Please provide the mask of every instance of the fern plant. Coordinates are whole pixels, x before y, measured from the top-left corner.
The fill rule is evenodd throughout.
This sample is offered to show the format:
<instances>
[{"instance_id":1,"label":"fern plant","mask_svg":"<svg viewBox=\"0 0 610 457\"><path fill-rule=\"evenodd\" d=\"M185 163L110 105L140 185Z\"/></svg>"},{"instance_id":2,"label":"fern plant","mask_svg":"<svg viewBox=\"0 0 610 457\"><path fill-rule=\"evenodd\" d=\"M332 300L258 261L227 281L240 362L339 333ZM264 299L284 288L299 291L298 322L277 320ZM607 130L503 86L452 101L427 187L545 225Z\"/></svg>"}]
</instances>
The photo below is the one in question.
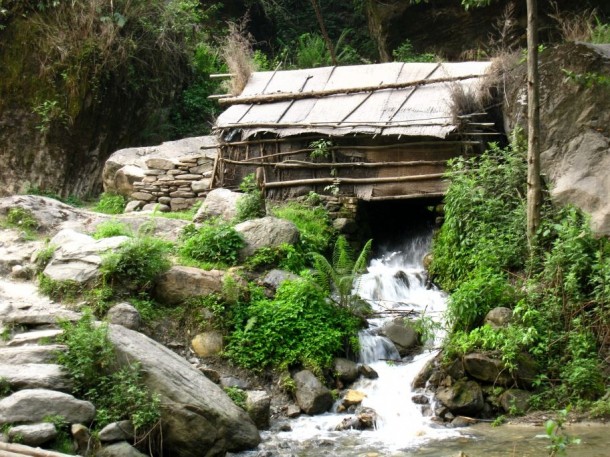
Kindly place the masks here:
<instances>
[{"instance_id":1,"label":"fern plant","mask_svg":"<svg viewBox=\"0 0 610 457\"><path fill-rule=\"evenodd\" d=\"M339 236L333 249L332 264L323 256L319 254L314 254L314 265L316 269L316 277L319 284L339 306L346 308L350 308L358 301L359 297L352 291L359 288L355 284L360 276L366 269L368 256L371 250L372 244L372 239L367 242L357 257L344 236Z\"/></svg>"}]
</instances>

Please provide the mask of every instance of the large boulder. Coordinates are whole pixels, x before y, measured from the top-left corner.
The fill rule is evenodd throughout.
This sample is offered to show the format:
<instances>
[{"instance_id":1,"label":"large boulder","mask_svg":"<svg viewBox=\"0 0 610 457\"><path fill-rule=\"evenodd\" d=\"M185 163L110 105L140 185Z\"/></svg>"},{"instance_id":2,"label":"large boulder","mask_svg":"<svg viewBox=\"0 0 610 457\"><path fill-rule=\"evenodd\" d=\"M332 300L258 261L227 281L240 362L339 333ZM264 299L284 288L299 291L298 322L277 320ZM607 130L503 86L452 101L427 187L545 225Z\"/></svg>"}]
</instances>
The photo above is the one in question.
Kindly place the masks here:
<instances>
[{"instance_id":1,"label":"large boulder","mask_svg":"<svg viewBox=\"0 0 610 457\"><path fill-rule=\"evenodd\" d=\"M299 238L299 232L295 224L287 220L269 216L265 217L246 221L235 226L235 230L241 234L246 242L245 247L241 249L239 255L242 260L254 254L256 250L265 247L278 247L283 244L294 244L298 242Z\"/></svg>"},{"instance_id":2,"label":"large boulder","mask_svg":"<svg viewBox=\"0 0 610 457\"><path fill-rule=\"evenodd\" d=\"M298 372L293 376L296 386L296 401L303 412L310 415L314 415L323 413L329 410L333 403L333 399L331 393L316 377L313 373L308 370L303 370Z\"/></svg>"},{"instance_id":3,"label":"large boulder","mask_svg":"<svg viewBox=\"0 0 610 457\"><path fill-rule=\"evenodd\" d=\"M591 228L599 235L610 235L610 175L607 171L610 167L610 130L608 130L610 107L607 84L596 82L590 78L610 79L610 44L598 45L569 42L542 52L540 66L541 95L540 111L541 123L540 140L542 173L549 182L552 199L560 205L573 204L591 215ZM524 63L521 68L511 69L511 75L503 83L507 88L504 110L507 130L524 123L526 108L522 102L526 85L526 72Z\"/></svg>"},{"instance_id":4,"label":"large boulder","mask_svg":"<svg viewBox=\"0 0 610 457\"><path fill-rule=\"evenodd\" d=\"M11 423L31 423L42 422L47 416L61 416L69 423L90 423L95 415L95 407L89 402L76 399L71 395L51 390L41 389L24 389L0 400L0 425Z\"/></svg>"},{"instance_id":5,"label":"large boulder","mask_svg":"<svg viewBox=\"0 0 610 457\"><path fill-rule=\"evenodd\" d=\"M239 451L255 447L261 441L256 427L246 412L235 405L222 389L207 378L184 359L165 347L144 335L110 323L108 333L109 341L114 345L119 365L128 365L138 362L145 374L144 381L151 391L161 397L162 411L163 447L168 454L179 457L211 456L222 455L227 451Z\"/></svg>"},{"instance_id":6,"label":"large boulder","mask_svg":"<svg viewBox=\"0 0 610 457\"><path fill-rule=\"evenodd\" d=\"M162 302L169 305L176 305L190 298L201 296L205 296L214 293L222 293L223 279L226 272L219 270L203 270L195 267L177 266L173 266L159 277L156 284L155 293L158 299Z\"/></svg>"},{"instance_id":7,"label":"large boulder","mask_svg":"<svg viewBox=\"0 0 610 457\"><path fill-rule=\"evenodd\" d=\"M484 320L484 324L490 325L491 327L498 328L507 327L512 320L513 316L513 312L510 308L502 307L497 307L490 310L486 315Z\"/></svg>"},{"instance_id":8,"label":"large boulder","mask_svg":"<svg viewBox=\"0 0 610 457\"><path fill-rule=\"evenodd\" d=\"M54 345L34 346L27 346L5 347L0 349L0 365L12 365L12 366L29 363L32 364L46 364L56 361L58 352L65 349L67 347L61 345L53 344Z\"/></svg>"},{"instance_id":9,"label":"large boulder","mask_svg":"<svg viewBox=\"0 0 610 457\"><path fill-rule=\"evenodd\" d=\"M528 391L517 389L508 389L500 395L499 400L500 404L505 412L512 414L524 414L529 408L529 404L532 394Z\"/></svg>"},{"instance_id":10,"label":"large boulder","mask_svg":"<svg viewBox=\"0 0 610 457\"><path fill-rule=\"evenodd\" d=\"M123 236L119 236L97 240L89 236L70 229L63 229L51 239L50 244L58 247L44 270L44 275L55 281L73 281L80 284L85 284L95 280L101 276L100 268L103 254L116 249L130 238Z\"/></svg>"},{"instance_id":11,"label":"large boulder","mask_svg":"<svg viewBox=\"0 0 610 457\"><path fill-rule=\"evenodd\" d=\"M216 152L217 139L213 136L196 137L186 138L180 140L165 142L156 146L127 148L116 151L105 161L102 178L105 191L121 194L127 197L133 192L133 182L141 180L136 178L144 176L148 167L146 163L150 158L176 160L192 156L199 156L204 154L212 159Z\"/></svg>"},{"instance_id":12,"label":"large boulder","mask_svg":"<svg viewBox=\"0 0 610 457\"><path fill-rule=\"evenodd\" d=\"M464 368L469 375L476 379L493 384L504 386L510 385L514 382L513 377L510 372L501 359L485 353L471 353L464 355L463 360Z\"/></svg>"},{"instance_id":13,"label":"large boulder","mask_svg":"<svg viewBox=\"0 0 610 457\"><path fill-rule=\"evenodd\" d=\"M117 422L113 422L104 427L99 433L98 437L101 442L132 441L135 436L135 430L133 424L128 420L124 420Z\"/></svg>"},{"instance_id":14,"label":"large boulder","mask_svg":"<svg viewBox=\"0 0 610 457\"><path fill-rule=\"evenodd\" d=\"M335 358L333 361L333 371L336 378L343 383L349 384L353 382L358 378L360 373L358 365L354 362L344 358Z\"/></svg>"},{"instance_id":15,"label":"large boulder","mask_svg":"<svg viewBox=\"0 0 610 457\"><path fill-rule=\"evenodd\" d=\"M208 357L220 354L223 348L223 336L221 332L216 330L204 332L197 335L192 339L191 344L193 350L198 357Z\"/></svg>"},{"instance_id":16,"label":"large boulder","mask_svg":"<svg viewBox=\"0 0 610 457\"><path fill-rule=\"evenodd\" d=\"M436 393L436 398L454 414L462 414L475 416L483 409L484 405L483 395L481 388L477 382L470 380L460 380L450 386L440 387Z\"/></svg>"},{"instance_id":17,"label":"large boulder","mask_svg":"<svg viewBox=\"0 0 610 457\"><path fill-rule=\"evenodd\" d=\"M209 192L204 202L197 212L194 218L194 222L202 222L211 218L220 218L226 221L231 221L237 216L237 203L244 194L232 191L222 188L217 188Z\"/></svg>"},{"instance_id":18,"label":"large boulder","mask_svg":"<svg viewBox=\"0 0 610 457\"><path fill-rule=\"evenodd\" d=\"M401 356L408 355L419 343L419 336L415 329L401 318L399 318L385 324L382 328L381 334L387 337L395 346Z\"/></svg>"},{"instance_id":19,"label":"large boulder","mask_svg":"<svg viewBox=\"0 0 610 457\"><path fill-rule=\"evenodd\" d=\"M122 302L111 307L107 314L107 318L110 323L120 325L133 330L137 330L140 328L142 321L140 314L134 306L126 302Z\"/></svg>"},{"instance_id":20,"label":"large boulder","mask_svg":"<svg viewBox=\"0 0 610 457\"><path fill-rule=\"evenodd\" d=\"M111 444L103 447L95 453L96 457L145 457L148 455L142 453L135 448L126 441Z\"/></svg>"}]
</instances>

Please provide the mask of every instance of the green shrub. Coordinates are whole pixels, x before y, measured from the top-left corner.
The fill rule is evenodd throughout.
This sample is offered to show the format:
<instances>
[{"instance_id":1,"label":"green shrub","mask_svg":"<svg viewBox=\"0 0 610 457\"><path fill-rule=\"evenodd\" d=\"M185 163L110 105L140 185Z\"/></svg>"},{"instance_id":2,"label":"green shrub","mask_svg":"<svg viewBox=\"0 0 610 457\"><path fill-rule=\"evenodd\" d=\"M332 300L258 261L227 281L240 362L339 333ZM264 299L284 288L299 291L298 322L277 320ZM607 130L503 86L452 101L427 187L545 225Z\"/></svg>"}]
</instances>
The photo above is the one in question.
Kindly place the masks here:
<instances>
[{"instance_id":1,"label":"green shrub","mask_svg":"<svg viewBox=\"0 0 610 457\"><path fill-rule=\"evenodd\" d=\"M277 247L264 247L259 249L251 256L246 260L245 265L249 269L257 271L269 270L275 268L286 270L298 274L307 266L305 255L301 253L297 247L285 243Z\"/></svg>"},{"instance_id":2,"label":"green shrub","mask_svg":"<svg viewBox=\"0 0 610 457\"><path fill-rule=\"evenodd\" d=\"M307 254L312 252L325 253L334 237L335 232L327 212L323 207L319 206L313 207L295 202L290 202L283 205L273 208L271 212L274 216L291 221L296 225L300 233L300 242L302 251Z\"/></svg>"},{"instance_id":3,"label":"green shrub","mask_svg":"<svg viewBox=\"0 0 610 457\"><path fill-rule=\"evenodd\" d=\"M243 390L237 387L225 387L224 390L225 392L237 406L245 410L246 407L247 393Z\"/></svg>"},{"instance_id":4,"label":"green shrub","mask_svg":"<svg viewBox=\"0 0 610 457\"><path fill-rule=\"evenodd\" d=\"M406 39L403 43L400 44L397 48L392 51L392 55L395 61L402 62L434 62L440 59L439 57L432 53L425 53L419 54L415 52L412 44L410 40Z\"/></svg>"},{"instance_id":5,"label":"green shrub","mask_svg":"<svg viewBox=\"0 0 610 457\"><path fill-rule=\"evenodd\" d=\"M200 228L196 229L192 225L185 228L183 245L179 248L180 255L185 258L197 261L208 262L229 265L234 265L238 262L239 252L245 243L241 235L229 224L218 219L207 221Z\"/></svg>"},{"instance_id":6,"label":"green shrub","mask_svg":"<svg viewBox=\"0 0 610 457\"><path fill-rule=\"evenodd\" d=\"M44 248L40 249L35 256L35 264L37 272L42 272L46 267L51 260L57 248L57 246L47 243Z\"/></svg>"},{"instance_id":7,"label":"green shrub","mask_svg":"<svg viewBox=\"0 0 610 457\"><path fill-rule=\"evenodd\" d=\"M22 230L27 239L33 239L39 227L39 225L33 214L30 210L19 207L15 207L9 209L6 215L5 221L1 226Z\"/></svg>"},{"instance_id":8,"label":"green shrub","mask_svg":"<svg viewBox=\"0 0 610 457\"><path fill-rule=\"evenodd\" d=\"M111 220L100 223L96 228L95 231L92 235L94 239L99 239L112 237L117 236L133 236L131 229L123 223L115 220Z\"/></svg>"},{"instance_id":9,"label":"green shrub","mask_svg":"<svg viewBox=\"0 0 610 457\"><path fill-rule=\"evenodd\" d=\"M299 279L294 281L286 281L278 288L275 298L270 301L260 296L254 297L249 305L236 318L236 329L230 336L226 354L235 362L244 367L259 370L269 367L285 368L298 365L303 365L317 371L329 366L334 356L343 352L350 346L356 349L359 321L347 309L337 307L327 302L325 293L309 279Z\"/></svg>"},{"instance_id":10,"label":"green shrub","mask_svg":"<svg viewBox=\"0 0 610 457\"><path fill-rule=\"evenodd\" d=\"M102 193L98 202L93 209L98 212L108 214L122 214L125 206L125 198L121 195L110 193Z\"/></svg>"},{"instance_id":11,"label":"green shrub","mask_svg":"<svg viewBox=\"0 0 610 457\"><path fill-rule=\"evenodd\" d=\"M237 202L236 207L236 222L237 222L264 217L266 213L265 206L265 202L262 193L256 184L254 174L250 174L244 178L240 186L240 188L244 193Z\"/></svg>"},{"instance_id":12,"label":"green shrub","mask_svg":"<svg viewBox=\"0 0 610 457\"><path fill-rule=\"evenodd\" d=\"M54 280L43 274L38 275L38 288L40 292L55 301L59 301L74 302L81 294L86 287L82 284L72 280L58 281Z\"/></svg>"},{"instance_id":13,"label":"green shrub","mask_svg":"<svg viewBox=\"0 0 610 457\"><path fill-rule=\"evenodd\" d=\"M148 236L140 236L132 239L122 244L113 252L106 255L103 259L101 270L105 280L114 286L118 284L125 286L130 290L141 291L147 291L152 285L154 280L162 273L169 269L171 265L169 257L172 247L172 243Z\"/></svg>"},{"instance_id":14,"label":"green shrub","mask_svg":"<svg viewBox=\"0 0 610 457\"><path fill-rule=\"evenodd\" d=\"M95 325L92 314L86 311L78 322L61 322L62 333L57 340L66 346L66 351L58 353L58 362L65 367L74 384L74 394L81 398L92 402L96 407L96 425L100 428L116 420L130 419L138 431L142 431L153 426L160 418L160 399L149 392L142 382L140 370L137 364L118 370L113 370L115 363L114 349L108 339L106 324Z\"/></svg>"}]
</instances>

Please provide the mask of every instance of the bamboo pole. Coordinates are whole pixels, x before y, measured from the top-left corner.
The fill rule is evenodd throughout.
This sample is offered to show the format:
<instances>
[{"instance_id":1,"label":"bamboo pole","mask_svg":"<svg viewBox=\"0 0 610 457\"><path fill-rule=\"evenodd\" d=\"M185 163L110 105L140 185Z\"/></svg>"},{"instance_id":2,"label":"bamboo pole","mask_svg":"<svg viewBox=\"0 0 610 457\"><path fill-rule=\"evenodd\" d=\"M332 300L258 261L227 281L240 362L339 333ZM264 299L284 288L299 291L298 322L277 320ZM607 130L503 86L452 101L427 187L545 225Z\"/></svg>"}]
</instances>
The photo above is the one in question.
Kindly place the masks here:
<instances>
[{"instance_id":1,"label":"bamboo pole","mask_svg":"<svg viewBox=\"0 0 610 457\"><path fill-rule=\"evenodd\" d=\"M441 198L445 196L445 192L432 192L428 193L420 193L401 195L383 196L364 198L361 200L373 202L378 201L404 200L424 198Z\"/></svg>"},{"instance_id":2,"label":"bamboo pole","mask_svg":"<svg viewBox=\"0 0 610 457\"><path fill-rule=\"evenodd\" d=\"M275 188L288 187L305 185L328 184L335 184L339 185L344 184L376 184L402 182L419 181L434 179L440 179L445 177L445 173L436 173L431 174L408 176L387 177L377 178L346 178L334 177L310 179L306 179L266 183L266 189Z\"/></svg>"},{"instance_id":3,"label":"bamboo pole","mask_svg":"<svg viewBox=\"0 0 610 457\"><path fill-rule=\"evenodd\" d=\"M410 146L421 146L432 145L436 146L455 145L479 145L480 141L462 140L452 140L450 141L438 140L436 141L423 141L403 143L397 143L382 145L371 146L353 145L337 145L328 147L327 149L351 149L362 150L385 149L400 147L408 148ZM320 135L312 135L304 137L286 137L270 139L250 140L220 143L218 146L203 146L199 149L212 149L217 148L221 145L234 146L238 146L250 144L269 143L289 143L297 141L306 141L320 139ZM313 150L311 147L307 151Z\"/></svg>"},{"instance_id":4,"label":"bamboo pole","mask_svg":"<svg viewBox=\"0 0 610 457\"><path fill-rule=\"evenodd\" d=\"M466 76L449 77L411 81L407 82L382 84L375 86L368 86L352 88L343 88L304 92L298 93L281 93L265 94L243 97L229 97L219 100L220 105L248 104L263 103L270 103L311 98L320 98L333 95L345 95L364 92L368 92L392 89L398 89L439 83L452 82L483 77L483 75L464 75Z\"/></svg>"},{"instance_id":5,"label":"bamboo pole","mask_svg":"<svg viewBox=\"0 0 610 457\"><path fill-rule=\"evenodd\" d=\"M324 163L319 163L291 160L280 162L246 161L223 159L223 162L234 165L243 166L262 166L287 169L287 168L293 168L295 169L302 168L371 168L411 166L434 165L445 165L448 160L426 161L388 162L346 162Z\"/></svg>"}]
</instances>

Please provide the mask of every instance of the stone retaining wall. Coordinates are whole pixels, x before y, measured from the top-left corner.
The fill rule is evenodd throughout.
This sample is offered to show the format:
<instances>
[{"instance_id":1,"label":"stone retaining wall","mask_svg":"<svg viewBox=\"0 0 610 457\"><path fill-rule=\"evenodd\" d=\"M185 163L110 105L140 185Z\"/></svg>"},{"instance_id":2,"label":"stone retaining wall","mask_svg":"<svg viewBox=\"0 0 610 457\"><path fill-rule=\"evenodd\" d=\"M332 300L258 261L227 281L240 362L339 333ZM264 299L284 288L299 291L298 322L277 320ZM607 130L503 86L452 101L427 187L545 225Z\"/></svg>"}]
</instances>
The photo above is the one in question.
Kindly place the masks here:
<instances>
[{"instance_id":1,"label":"stone retaining wall","mask_svg":"<svg viewBox=\"0 0 610 457\"><path fill-rule=\"evenodd\" d=\"M146 168L142 181L133 183L134 191L131 195L131 200L127 207L126 211L134 211L140 209L152 209L156 208L160 211L178 211L187 209L193 206L198 200L202 201L210 190L214 161L214 155L198 154L174 159L152 157L146 160Z\"/></svg>"}]
</instances>

